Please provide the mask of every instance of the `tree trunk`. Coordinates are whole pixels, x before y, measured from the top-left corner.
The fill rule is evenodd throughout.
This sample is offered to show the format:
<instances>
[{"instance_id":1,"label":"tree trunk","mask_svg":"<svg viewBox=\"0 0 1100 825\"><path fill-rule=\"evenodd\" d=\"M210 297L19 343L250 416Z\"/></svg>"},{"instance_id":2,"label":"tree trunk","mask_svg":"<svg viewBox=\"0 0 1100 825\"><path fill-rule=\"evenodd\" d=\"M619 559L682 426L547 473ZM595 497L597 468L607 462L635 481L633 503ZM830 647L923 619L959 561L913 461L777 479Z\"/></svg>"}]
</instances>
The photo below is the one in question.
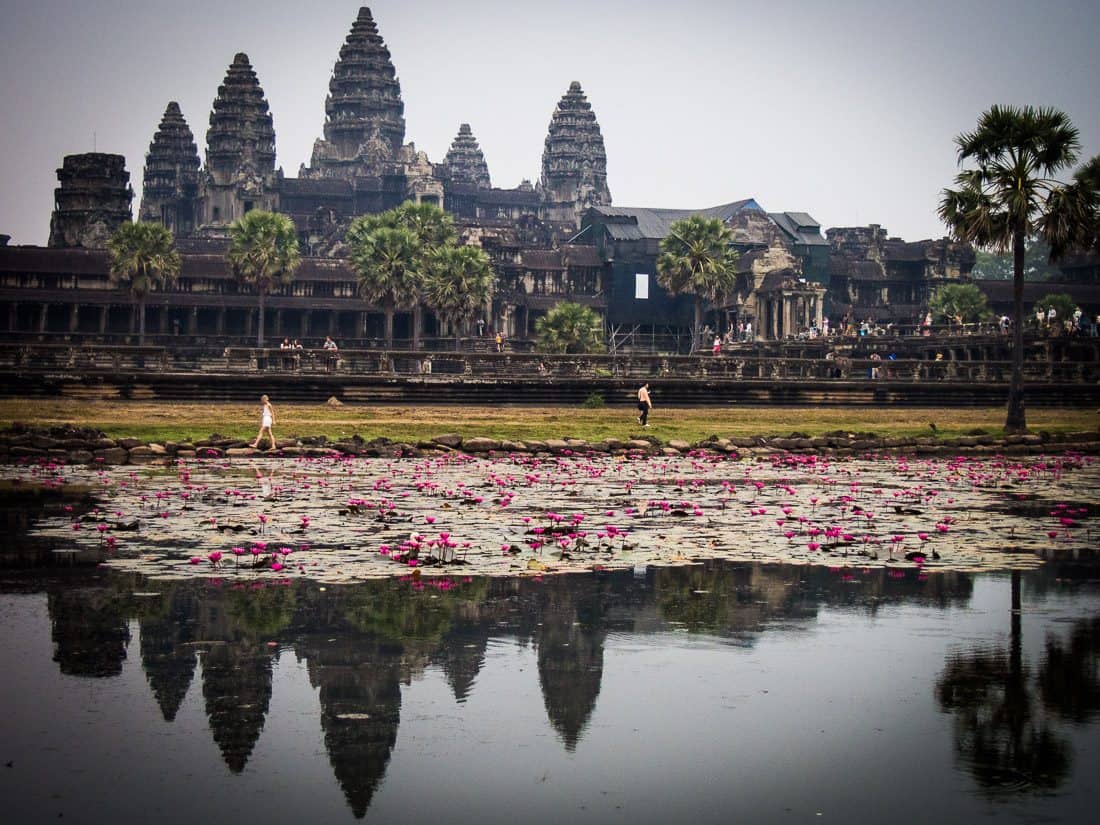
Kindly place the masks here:
<instances>
[{"instance_id":1,"label":"tree trunk","mask_svg":"<svg viewBox=\"0 0 1100 825\"><path fill-rule=\"evenodd\" d=\"M143 348L145 344L145 297L140 297L137 302L138 322L138 335L139 337L138 346Z\"/></svg>"},{"instance_id":2,"label":"tree trunk","mask_svg":"<svg viewBox=\"0 0 1100 825\"><path fill-rule=\"evenodd\" d=\"M423 321L422 314L422 307L419 301L413 303L412 314L412 347L415 351L420 349L421 329Z\"/></svg>"},{"instance_id":3,"label":"tree trunk","mask_svg":"<svg viewBox=\"0 0 1100 825\"><path fill-rule=\"evenodd\" d=\"M263 349L264 345L265 309L265 292L261 289L258 294L259 315L258 319L257 348Z\"/></svg>"},{"instance_id":4,"label":"tree trunk","mask_svg":"<svg viewBox=\"0 0 1100 825\"><path fill-rule=\"evenodd\" d=\"M700 337L701 333L703 310L702 299L697 297L694 301L694 311L691 350L692 355L701 348Z\"/></svg>"},{"instance_id":5,"label":"tree trunk","mask_svg":"<svg viewBox=\"0 0 1100 825\"><path fill-rule=\"evenodd\" d=\"M384 328L384 337L385 345L387 350L392 350L393 346L394 312L394 308L391 302L385 302L384 307L384 315L385 319Z\"/></svg>"},{"instance_id":6,"label":"tree trunk","mask_svg":"<svg viewBox=\"0 0 1100 825\"><path fill-rule=\"evenodd\" d=\"M1021 228L1014 231L1013 246L1013 263L1014 267L1013 290L1013 339L1011 375L1005 427L1006 433L1022 433L1027 431L1025 415L1023 383L1023 329L1024 325L1023 308L1025 243L1025 234Z\"/></svg>"}]
</instances>

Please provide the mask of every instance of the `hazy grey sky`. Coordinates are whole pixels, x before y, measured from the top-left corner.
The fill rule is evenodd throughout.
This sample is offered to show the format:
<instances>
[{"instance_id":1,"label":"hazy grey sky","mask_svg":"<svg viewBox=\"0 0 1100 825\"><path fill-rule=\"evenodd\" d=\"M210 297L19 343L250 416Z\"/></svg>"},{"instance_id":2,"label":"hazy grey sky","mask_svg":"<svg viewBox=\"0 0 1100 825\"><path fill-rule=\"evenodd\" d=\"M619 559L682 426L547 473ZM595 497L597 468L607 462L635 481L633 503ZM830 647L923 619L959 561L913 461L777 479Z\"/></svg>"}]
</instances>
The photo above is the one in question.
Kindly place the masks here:
<instances>
[{"instance_id":1,"label":"hazy grey sky","mask_svg":"<svg viewBox=\"0 0 1100 825\"><path fill-rule=\"evenodd\" d=\"M1085 157L1100 153L1100 5L1093 0L969 0L785 2L781 0L682 0L678 2L563 0L377 0L369 5L396 66L406 107L407 139L439 162L463 122L469 122L484 151L495 186L508 187L539 176L543 143L554 106L573 80L580 81L599 119L607 149L609 186L616 205L695 208L753 196L767 209L808 211L826 227L876 222L911 240L944 234L935 214L938 194L956 172L953 139L993 103L1049 105L1065 109L1082 132ZM235 52L247 51L272 109L279 164L293 177L322 131L327 84L340 47L362 3L329 0L307 3L278 0L87 0L0 0L0 194L0 231L13 236L12 243L46 243L55 176L64 154L98 150L124 154L139 201L145 152L169 100L178 100L204 157L210 106Z\"/></svg>"}]
</instances>

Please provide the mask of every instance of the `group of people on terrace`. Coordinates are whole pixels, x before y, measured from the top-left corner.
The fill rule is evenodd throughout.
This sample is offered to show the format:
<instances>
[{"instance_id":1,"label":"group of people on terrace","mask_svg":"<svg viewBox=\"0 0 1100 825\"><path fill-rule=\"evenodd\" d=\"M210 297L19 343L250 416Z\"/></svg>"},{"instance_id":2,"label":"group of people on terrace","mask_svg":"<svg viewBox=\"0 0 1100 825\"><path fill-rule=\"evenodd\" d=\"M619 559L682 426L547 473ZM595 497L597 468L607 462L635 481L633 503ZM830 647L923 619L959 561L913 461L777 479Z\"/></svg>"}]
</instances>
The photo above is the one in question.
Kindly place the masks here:
<instances>
[{"instance_id":1,"label":"group of people on terrace","mask_svg":"<svg viewBox=\"0 0 1100 825\"><path fill-rule=\"evenodd\" d=\"M1045 310L1041 307L1036 307L1034 316L1035 320L1035 329L1048 335L1058 335L1063 334L1072 336L1076 335L1094 337L1100 336L1100 312L1094 317L1087 316L1080 307L1076 306L1070 316L1066 318L1059 318L1057 309L1052 305Z\"/></svg>"},{"instance_id":2,"label":"group of people on terrace","mask_svg":"<svg viewBox=\"0 0 1100 825\"><path fill-rule=\"evenodd\" d=\"M306 354L306 349L298 339L284 338L279 347L281 354L283 370L295 370L301 367L303 354ZM338 357L338 346L331 336L326 336L321 348L325 361L326 369L331 372L337 367ZM311 349L307 354L311 358L315 356L315 352Z\"/></svg>"}]
</instances>

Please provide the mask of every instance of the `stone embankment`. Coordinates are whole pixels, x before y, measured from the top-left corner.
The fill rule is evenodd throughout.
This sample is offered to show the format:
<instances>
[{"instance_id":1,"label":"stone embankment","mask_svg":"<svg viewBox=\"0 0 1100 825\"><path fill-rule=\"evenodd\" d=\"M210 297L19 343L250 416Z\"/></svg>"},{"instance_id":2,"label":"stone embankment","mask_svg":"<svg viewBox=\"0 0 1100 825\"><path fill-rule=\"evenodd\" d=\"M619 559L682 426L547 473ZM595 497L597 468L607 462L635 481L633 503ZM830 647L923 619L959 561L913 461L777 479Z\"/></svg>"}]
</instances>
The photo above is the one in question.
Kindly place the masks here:
<instances>
[{"instance_id":1,"label":"stone embankment","mask_svg":"<svg viewBox=\"0 0 1100 825\"><path fill-rule=\"evenodd\" d=\"M414 443L396 442L383 438L366 441L357 437L332 442L323 436L280 439L275 450L255 450L248 441L215 435L191 442L147 442L133 438L111 438L96 430L60 427L46 429L18 427L0 432L0 462L54 460L72 464L134 465L162 463L175 459L210 458L324 457L338 455L372 457L415 457L452 452L486 455L529 454L539 456L561 456L595 454L624 455L684 455L699 453L756 456L791 452L842 456L901 452L919 455L966 455L1033 454L1071 450L1093 454L1100 454L1100 430L1051 434L1045 432L997 437L980 431L961 437L884 437L869 433L834 432L812 437L799 433L768 437L711 437L695 443L676 440L664 442L649 435L626 439L610 438L593 442L572 438L517 441L449 433Z\"/></svg>"}]
</instances>

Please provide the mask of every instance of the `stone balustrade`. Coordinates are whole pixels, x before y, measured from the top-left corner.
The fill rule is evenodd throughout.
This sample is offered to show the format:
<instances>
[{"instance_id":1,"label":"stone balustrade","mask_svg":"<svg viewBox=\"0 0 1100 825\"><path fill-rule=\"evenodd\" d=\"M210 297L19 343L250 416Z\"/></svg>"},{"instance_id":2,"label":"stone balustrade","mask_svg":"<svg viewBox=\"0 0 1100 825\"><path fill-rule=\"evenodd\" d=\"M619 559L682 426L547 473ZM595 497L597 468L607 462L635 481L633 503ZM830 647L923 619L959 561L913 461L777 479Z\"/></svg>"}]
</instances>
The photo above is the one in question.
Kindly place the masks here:
<instances>
[{"instance_id":1,"label":"stone balustrade","mask_svg":"<svg viewBox=\"0 0 1100 825\"><path fill-rule=\"evenodd\" d=\"M611 355L553 355L533 353L460 352L456 353L341 349L335 354L321 350L290 350L229 347L219 351L203 348L184 348L0 343L0 371L21 373L68 372L84 374L154 373L260 374L418 377L425 380L447 381L466 377L483 379L618 380L699 379L720 382L827 380L898 382L938 381L1004 385L1011 377L1011 361L997 359L939 360L910 357L888 358L787 356L782 349L758 355L739 351L717 356L680 356L649 354ZM1089 349L1083 357L1058 360L1030 357L1024 364L1024 379L1030 383L1100 383L1100 362Z\"/></svg>"}]
</instances>

